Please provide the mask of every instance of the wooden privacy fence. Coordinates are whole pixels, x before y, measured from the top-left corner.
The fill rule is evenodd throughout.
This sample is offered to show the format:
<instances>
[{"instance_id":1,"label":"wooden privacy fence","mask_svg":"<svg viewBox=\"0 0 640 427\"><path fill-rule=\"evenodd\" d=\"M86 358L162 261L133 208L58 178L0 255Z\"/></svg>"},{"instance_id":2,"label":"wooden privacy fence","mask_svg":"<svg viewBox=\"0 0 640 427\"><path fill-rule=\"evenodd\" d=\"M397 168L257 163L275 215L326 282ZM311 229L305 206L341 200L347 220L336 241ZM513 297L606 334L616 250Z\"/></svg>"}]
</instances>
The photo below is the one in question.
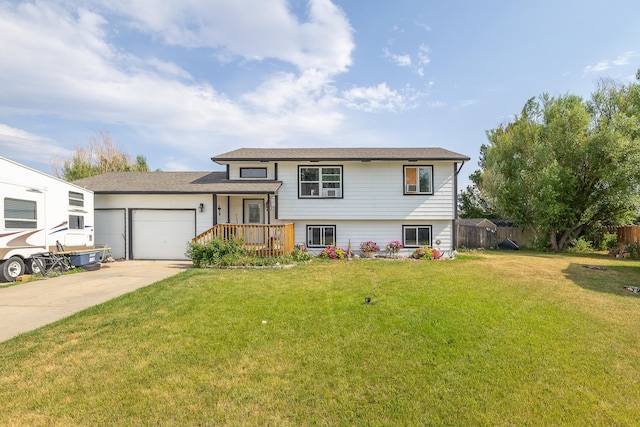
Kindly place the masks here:
<instances>
[{"instance_id":1,"label":"wooden privacy fence","mask_svg":"<svg viewBox=\"0 0 640 427\"><path fill-rule=\"evenodd\" d=\"M260 225L238 224L219 224L191 240L195 243L204 244L217 238L220 238L226 241L233 238L241 239L246 247L254 249L259 256L279 256L292 253L294 249L294 223L281 225Z\"/></svg>"},{"instance_id":2,"label":"wooden privacy fence","mask_svg":"<svg viewBox=\"0 0 640 427\"><path fill-rule=\"evenodd\" d=\"M514 227L498 227L495 231L490 228L465 225L457 225L457 242L456 246L459 248L468 248L472 249L483 248L485 249L496 248L499 243L506 239L509 239L522 246L524 242L524 233L520 228Z\"/></svg>"},{"instance_id":3,"label":"wooden privacy fence","mask_svg":"<svg viewBox=\"0 0 640 427\"><path fill-rule=\"evenodd\" d=\"M626 226L617 228L617 241L619 249L624 249L628 245L633 243L640 242L640 226Z\"/></svg>"}]
</instances>

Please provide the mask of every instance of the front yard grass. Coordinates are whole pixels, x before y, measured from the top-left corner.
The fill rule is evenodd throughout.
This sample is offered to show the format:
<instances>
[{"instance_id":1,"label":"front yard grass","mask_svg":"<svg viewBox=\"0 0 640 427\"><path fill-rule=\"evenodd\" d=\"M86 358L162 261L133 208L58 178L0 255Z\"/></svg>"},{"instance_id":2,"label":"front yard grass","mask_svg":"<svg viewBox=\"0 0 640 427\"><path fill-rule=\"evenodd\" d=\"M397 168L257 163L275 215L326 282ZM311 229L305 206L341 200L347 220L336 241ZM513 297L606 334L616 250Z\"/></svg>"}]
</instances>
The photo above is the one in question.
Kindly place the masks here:
<instances>
[{"instance_id":1,"label":"front yard grass","mask_svg":"<svg viewBox=\"0 0 640 427\"><path fill-rule=\"evenodd\" d=\"M601 257L486 252L447 261L378 260L318 261L285 270L191 270L0 344L0 425L292 425L634 425L640 417L637 401L640 391L640 296L622 288L640 284L640 262ZM606 270L588 269L584 265L604 266Z\"/></svg>"}]
</instances>

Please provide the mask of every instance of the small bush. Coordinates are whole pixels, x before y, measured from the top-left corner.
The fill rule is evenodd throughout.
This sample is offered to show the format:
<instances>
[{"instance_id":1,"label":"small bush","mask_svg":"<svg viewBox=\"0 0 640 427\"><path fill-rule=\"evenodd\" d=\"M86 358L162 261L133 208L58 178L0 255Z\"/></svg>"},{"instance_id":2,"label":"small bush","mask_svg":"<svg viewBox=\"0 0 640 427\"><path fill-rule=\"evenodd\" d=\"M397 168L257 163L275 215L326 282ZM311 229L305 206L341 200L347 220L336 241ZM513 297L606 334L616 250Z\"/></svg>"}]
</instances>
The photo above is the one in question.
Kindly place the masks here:
<instances>
[{"instance_id":1,"label":"small bush","mask_svg":"<svg viewBox=\"0 0 640 427\"><path fill-rule=\"evenodd\" d=\"M436 249L428 247L422 247L415 249L412 253L411 257L415 259L432 260L436 260L441 258L440 252Z\"/></svg>"},{"instance_id":2,"label":"small bush","mask_svg":"<svg viewBox=\"0 0 640 427\"><path fill-rule=\"evenodd\" d=\"M295 262L303 262L310 261L314 256L310 253L305 250L306 251L300 250L295 250L291 255L292 260Z\"/></svg>"},{"instance_id":3,"label":"small bush","mask_svg":"<svg viewBox=\"0 0 640 427\"><path fill-rule=\"evenodd\" d=\"M567 250L568 252L577 253L589 252L593 252L593 247L591 242L584 239L584 237L580 237L580 238L571 242L571 246Z\"/></svg>"},{"instance_id":4,"label":"small bush","mask_svg":"<svg viewBox=\"0 0 640 427\"><path fill-rule=\"evenodd\" d=\"M605 233L602 239L601 246L601 250L607 250L607 251L616 249L618 246L617 238L617 234L613 233Z\"/></svg>"},{"instance_id":5,"label":"small bush","mask_svg":"<svg viewBox=\"0 0 640 427\"><path fill-rule=\"evenodd\" d=\"M244 248L243 240L237 239L225 240L217 238L204 244L189 242L186 254L194 262L194 267L199 268L209 266L224 266L237 265L238 260L244 257L253 255Z\"/></svg>"},{"instance_id":6,"label":"small bush","mask_svg":"<svg viewBox=\"0 0 640 427\"><path fill-rule=\"evenodd\" d=\"M320 258L325 259L344 259L346 256L346 252L344 249L335 247L336 246L328 246L324 248L320 255Z\"/></svg>"}]
</instances>

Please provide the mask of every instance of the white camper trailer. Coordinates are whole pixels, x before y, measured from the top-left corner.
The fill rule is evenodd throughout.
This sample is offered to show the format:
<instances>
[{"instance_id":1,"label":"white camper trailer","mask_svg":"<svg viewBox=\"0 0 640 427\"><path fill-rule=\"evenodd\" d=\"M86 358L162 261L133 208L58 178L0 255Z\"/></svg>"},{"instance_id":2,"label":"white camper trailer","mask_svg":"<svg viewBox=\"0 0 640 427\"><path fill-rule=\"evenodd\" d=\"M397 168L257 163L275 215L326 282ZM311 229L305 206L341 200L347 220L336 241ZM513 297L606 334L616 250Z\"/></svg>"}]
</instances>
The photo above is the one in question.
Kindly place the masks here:
<instances>
[{"instance_id":1,"label":"white camper trailer","mask_svg":"<svg viewBox=\"0 0 640 427\"><path fill-rule=\"evenodd\" d=\"M31 273L36 267L31 256L45 252L55 252L58 245L62 245L65 251L89 249L94 247L94 197L93 192L4 158L0 156L0 235L0 280L12 281L24 273Z\"/></svg>"}]
</instances>

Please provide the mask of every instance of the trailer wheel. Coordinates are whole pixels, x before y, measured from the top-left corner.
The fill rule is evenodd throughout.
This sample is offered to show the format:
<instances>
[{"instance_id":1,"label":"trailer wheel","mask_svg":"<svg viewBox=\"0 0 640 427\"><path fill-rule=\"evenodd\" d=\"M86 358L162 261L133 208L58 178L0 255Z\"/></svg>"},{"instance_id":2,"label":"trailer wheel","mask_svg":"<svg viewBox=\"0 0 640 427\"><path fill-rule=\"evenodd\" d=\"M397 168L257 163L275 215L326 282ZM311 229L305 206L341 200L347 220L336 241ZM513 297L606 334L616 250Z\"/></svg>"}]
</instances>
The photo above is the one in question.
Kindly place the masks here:
<instances>
[{"instance_id":1,"label":"trailer wheel","mask_svg":"<svg viewBox=\"0 0 640 427\"><path fill-rule=\"evenodd\" d=\"M100 263L94 263L92 264L87 264L82 266L82 268L86 271L92 271L99 270L101 266Z\"/></svg>"},{"instance_id":2,"label":"trailer wheel","mask_svg":"<svg viewBox=\"0 0 640 427\"><path fill-rule=\"evenodd\" d=\"M26 274L37 274L41 273L39 265L38 265L34 259L27 259L26 261L25 268Z\"/></svg>"},{"instance_id":3,"label":"trailer wheel","mask_svg":"<svg viewBox=\"0 0 640 427\"><path fill-rule=\"evenodd\" d=\"M17 277L21 276L25 271L25 267L24 263L21 258L17 257L12 257L2 264L2 274L5 280L9 282L15 281Z\"/></svg>"}]
</instances>

